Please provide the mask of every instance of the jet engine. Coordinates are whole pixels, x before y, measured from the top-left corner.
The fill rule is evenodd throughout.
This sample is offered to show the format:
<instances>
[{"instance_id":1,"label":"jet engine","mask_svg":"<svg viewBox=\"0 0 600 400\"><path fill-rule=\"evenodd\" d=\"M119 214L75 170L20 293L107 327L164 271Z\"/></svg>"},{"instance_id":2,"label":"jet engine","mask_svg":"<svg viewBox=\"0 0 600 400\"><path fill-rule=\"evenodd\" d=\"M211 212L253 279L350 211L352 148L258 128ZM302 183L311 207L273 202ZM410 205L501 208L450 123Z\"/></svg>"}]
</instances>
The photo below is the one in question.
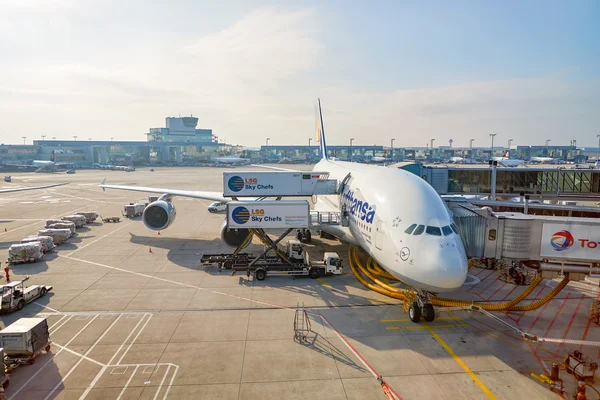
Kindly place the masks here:
<instances>
[{"instance_id":1,"label":"jet engine","mask_svg":"<svg viewBox=\"0 0 600 400\"><path fill-rule=\"evenodd\" d=\"M224 221L221 228L221 238L222 242L231 247L236 248L245 240L249 233L249 229L228 229L227 222L228 221ZM249 243L244 246L245 248Z\"/></svg>"},{"instance_id":2,"label":"jet engine","mask_svg":"<svg viewBox=\"0 0 600 400\"><path fill-rule=\"evenodd\" d=\"M143 221L146 227L152 230L161 230L165 229L175 221L176 217L176 211L174 205L169 201L163 200L159 200L149 204L144 210L142 215Z\"/></svg>"}]
</instances>

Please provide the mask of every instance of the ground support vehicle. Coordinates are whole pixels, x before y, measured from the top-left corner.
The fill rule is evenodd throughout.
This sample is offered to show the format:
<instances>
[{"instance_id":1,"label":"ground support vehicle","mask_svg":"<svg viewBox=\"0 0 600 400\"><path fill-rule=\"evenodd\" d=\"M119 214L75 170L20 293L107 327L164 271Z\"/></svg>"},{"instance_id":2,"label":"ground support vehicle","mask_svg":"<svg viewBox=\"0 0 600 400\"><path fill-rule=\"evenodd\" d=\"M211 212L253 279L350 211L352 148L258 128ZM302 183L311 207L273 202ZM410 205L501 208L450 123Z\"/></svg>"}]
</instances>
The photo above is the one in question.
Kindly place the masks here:
<instances>
[{"instance_id":1,"label":"ground support vehicle","mask_svg":"<svg viewBox=\"0 0 600 400\"><path fill-rule=\"evenodd\" d=\"M229 269L236 271L246 271L253 274L257 280L264 280L267 275L283 275L308 276L315 279L321 276L336 274L341 274L343 270L339 256L335 253L325 253L324 259L321 262L311 263L303 246L298 240L293 239L287 241L286 246L279 246L275 254L269 254L268 252L271 248L258 255L250 253L226 254L207 254L202 257L201 264L206 266L215 265L220 268ZM276 241L273 245L277 246Z\"/></svg>"},{"instance_id":2,"label":"ground support vehicle","mask_svg":"<svg viewBox=\"0 0 600 400\"><path fill-rule=\"evenodd\" d=\"M21 365L30 365L34 363L36 358L44 352L49 352L51 348L51 343L48 326L46 318L22 318L0 331L0 346L3 347L5 371L10 372Z\"/></svg>"},{"instance_id":3,"label":"ground support vehicle","mask_svg":"<svg viewBox=\"0 0 600 400\"><path fill-rule=\"evenodd\" d=\"M139 203L131 203L124 206L123 216L127 217L128 218L133 218L142 215L145 208L145 204Z\"/></svg>"},{"instance_id":4,"label":"ground support vehicle","mask_svg":"<svg viewBox=\"0 0 600 400\"><path fill-rule=\"evenodd\" d=\"M52 290L52 286L40 285L33 285L25 287L24 282L30 278L27 277L20 281L11 282L4 285L0 286L0 294L1 302L0 313L7 313L21 310L25 305L45 295L48 291Z\"/></svg>"},{"instance_id":5,"label":"ground support vehicle","mask_svg":"<svg viewBox=\"0 0 600 400\"><path fill-rule=\"evenodd\" d=\"M120 217L107 217L105 218L101 216L100 217L104 223L109 223L113 222L116 223L120 221Z\"/></svg>"}]
</instances>

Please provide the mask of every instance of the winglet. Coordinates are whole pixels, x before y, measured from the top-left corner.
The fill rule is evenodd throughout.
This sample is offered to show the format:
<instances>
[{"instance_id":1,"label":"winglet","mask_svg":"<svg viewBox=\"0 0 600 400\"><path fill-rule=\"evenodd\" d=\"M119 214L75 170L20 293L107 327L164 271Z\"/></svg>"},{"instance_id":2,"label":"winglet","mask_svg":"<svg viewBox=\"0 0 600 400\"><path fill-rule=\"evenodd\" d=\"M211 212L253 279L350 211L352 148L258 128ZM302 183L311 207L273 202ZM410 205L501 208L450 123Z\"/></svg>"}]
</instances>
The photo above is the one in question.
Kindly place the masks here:
<instances>
[{"instance_id":1,"label":"winglet","mask_svg":"<svg viewBox=\"0 0 600 400\"><path fill-rule=\"evenodd\" d=\"M324 128L322 116L321 106L320 99L317 99L315 114L316 120L316 141L320 143L321 159L328 159Z\"/></svg>"},{"instance_id":2,"label":"winglet","mask_svg":"<svg viewBox=\"0 0 600 400\"><path fill-rule=\"evenodd\" d=\"M102 186L105 185L106 179L106 177L105 177L99 186L102 187L103 191L105 191L105 188Z\"/></svg>"}]
</instances>

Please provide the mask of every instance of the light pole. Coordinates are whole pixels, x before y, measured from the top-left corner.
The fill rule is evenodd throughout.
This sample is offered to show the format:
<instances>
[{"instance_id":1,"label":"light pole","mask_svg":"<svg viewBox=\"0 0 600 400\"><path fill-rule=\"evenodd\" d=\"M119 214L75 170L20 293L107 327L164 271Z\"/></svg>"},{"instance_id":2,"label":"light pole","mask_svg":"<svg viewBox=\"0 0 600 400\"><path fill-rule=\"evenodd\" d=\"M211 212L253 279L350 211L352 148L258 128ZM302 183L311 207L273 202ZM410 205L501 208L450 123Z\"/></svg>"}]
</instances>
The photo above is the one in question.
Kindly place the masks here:
<instances>
[{"instance_id":1,"label":"light pole","mask_svg":"<svg viewBox=\"0 0 600 400\"><path fill-rule=\"evenodd\" d=\"M355 138L350 138L350 142L349 155L349 161L352 161L352 146L354 139Z\"/></svg>"},{"instance_id":2,"label":"light pole","mask_svg":"<svg viewBox=\"0 0 600 400\"><path fill-rule=\"evenodd\" d=\"M435 139L431 139L430 142L430 154L431 158L433 158L433 154L434 144Z\"/></svg>"},{"instance_id":3,"label":"light pole","mask_svg":"<svg viewBox=\"0 0 600 400\"><path fill-rule=\"evenodd\" d=\"M472 150L473 145L473 141L476 139L470 139L470 149Z\"/></svg>"},{"instance_id":4,"label":"light pole","mask_svg":"<svg viewBox=\"0 0 600 400\"><path fill-rule=\"evenodd\" d=\"M491 144L490 159L494 158L493 157L494 138L497 134L493 133L495 134L489 134L489 135L491 138Z\"/></svg>"},{"instance_id":5,"label":"light pole","mask_svg":"<svg viewBox=\"0 0 600 400\"><path fill-rule=\"evenodd\" d=\"M309 137L308 140L308 158L311 159L312 157L311 144L312 138Z\"/></svg>"},{"instance_id":6,"label":"light pole","mask_svg":"<svg viewBox=\"0 0 600 400\"><path fill-rule=\"evenodd\" d=\"M392 138L391 141L390 146L391 148L390 153L390 157L393 161L393 151L394 147L393 146L395 139L396 138Z\"/></svg>"},{"instance_id":7,"label":"light pole","mask_svg":"<svg viewBox=\"0 0 600 400\"><path fill-rule=\"evenodd\" d=\"M546 151L546 156L549 156L550 152L549 151L549 144L551 140L550 139L546 139L545 143Z\"/></svg>"},{"instance_id":8,"label":"light pole","mask_svg":"<svg viewBox=\"0 0 600 400\"><path fill-rule=\"evenodd\" d=\"M78 136L74 135L73 137L76 142Z\"/></svg>"},{"instance_id":9,"label":"light pole","mask_svg":"<svg viewBox=\"0 0 600 400\"><path fill-rule=\"evenodd\" d=\"M598 139L598 145L596 161L599 161L600 159L600 134L597 135Z\"/></svg>"},{"instance_id":10,"label":"light pole","mask_svg":"<svg viewBox=\"0 0 600 400\"><path fill-rule=\"evenodd\" d=\"M110 139L112 143L114 138L114 137L111 137Z\"/></svg>"},{"instance_id":11,"label":"light pole","mask_svg":"<svg viewBox=\"0 0 600 400\"><path fill-rule=\"evenodd\" d=\"M266 145L268 148L269 144L270 138L267 137L266 140Z\"/></svg>"},{"instance_id":12,"label":"light pole","mask_svg":"<svg viewBox=\"0 0 600 400\"><path fill-rule=\"evenodd\" d=\"M53 140L56 140L56 137L52 137Z\"/></svg>"},{"instance_id":13,"label":"light pole","mask_svg":"<svg viewBox=\"0 0 600 400\"><path fill-rule=\"evenodd\" d=\"M26 137L26 136L21 137L23 138L24 145L25 145Z\"/></svg>"}]
</instances>

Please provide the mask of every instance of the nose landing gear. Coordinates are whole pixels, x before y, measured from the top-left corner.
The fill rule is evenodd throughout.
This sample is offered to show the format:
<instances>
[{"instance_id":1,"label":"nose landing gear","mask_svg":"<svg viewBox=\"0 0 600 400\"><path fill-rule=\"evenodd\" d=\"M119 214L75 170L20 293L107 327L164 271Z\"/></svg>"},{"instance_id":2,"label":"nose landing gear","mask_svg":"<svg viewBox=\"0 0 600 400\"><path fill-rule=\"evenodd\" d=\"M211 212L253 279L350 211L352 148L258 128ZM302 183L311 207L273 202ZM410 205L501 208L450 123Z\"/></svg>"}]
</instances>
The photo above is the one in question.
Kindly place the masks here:
<instances>
[{"instance_id":1,"label":"nose landing gear","mask_svg":"<svg viewBox=\"0 0 600 400\"><path fill-rule=\"evenodd\" d=\"M435 311L433 305L430 303L426 293L419 291L417 295L417 301L415 301L410 305L409 312L409 317L412 322L417 323L419 322L422 316L426 322L430 322L434 321L435 317Z\"/></svg>"}]
</instances>

